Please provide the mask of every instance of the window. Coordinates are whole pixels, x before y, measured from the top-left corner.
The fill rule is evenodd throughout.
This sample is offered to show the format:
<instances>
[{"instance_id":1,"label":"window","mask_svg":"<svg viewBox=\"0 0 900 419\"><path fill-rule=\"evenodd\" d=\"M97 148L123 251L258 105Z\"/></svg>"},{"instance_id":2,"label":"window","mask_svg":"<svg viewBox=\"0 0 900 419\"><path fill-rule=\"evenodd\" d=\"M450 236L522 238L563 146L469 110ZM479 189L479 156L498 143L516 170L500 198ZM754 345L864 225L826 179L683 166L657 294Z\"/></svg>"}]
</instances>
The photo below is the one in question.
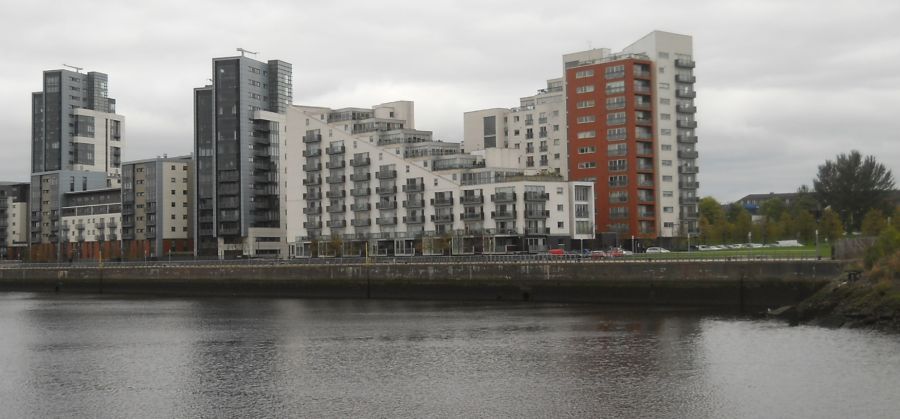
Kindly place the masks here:
<instances>
[{"instance_id":1,"label":"window","mask_svg":"<svg viewBox=\"0 0 900 419\"><path fill-rule=\"evenodd\" d=\"M621 140L626 139L627 135L627 128L615 128L607 130L607 140Z\"/></svg>"},{"instance_id":2,"label":"window","mask_svg":"<svg viewBox=\"0 0 900 419\"><path fill-rule=\"evenodd\" d=\"M576 78L578 79L582 78L591 77L594 75L594 71L591 69L589 70L584 70L576 72Z\"/></svg>"},{"instance_id":3,"label":"window","mask_svg":"<svg viewBox=\"0 0 900 419\"><path fill-rule=\"evenodd\" d=\"M658 58L663 59L667 59L669 58L669 54L666 52L658 52Z\"/></svg>"},{"instance_id":4,"label":"window","mask_svg":"<svg viewBox=\"0 0 900 419\"><path fill-rule=\"evenodd\" d=\"M605 78L610 79L615 78L619 78L624 77L625 65L616 65L610 66L605 68Z\"/></svg>"},{"instance_id":5,"label":"window","mask_svg":"<svg viewBox=\"0 0 900 419\"><path fill-rule=\"evenodd\" d=\"M667 98L660 98L660 104L664 105L668 105L671 103L671 99Z\"/></svg>"},{"instance_id":6,"label":"window","mask_svg":"<svg viewBox=\"0 0 900 419\"><path fill-rule=\"evenodd\" d=\"M673 197L673 191L663 191L662 194L663 197Z\"/></svg>"},{"instance_id":7,"label":"window","mask_svg":"<svg viewBox=\"0 0 900 419\"><path fill-rule=\"evenodd\" d=\"M667 113L661 113L660 115L660 119L663 120L669 120L671 119L671 115Z\"/></svg>"},{"instance_id":8,"label":"window","mask_svg":"<svg viewBox=\"0 0 900 419\"><path fill-rule=\"evenodd\" d=\"M624 187L628 185L628 177L624 175L618 175L614 176L609 176L609 187Z\"/></svg>"},{"instance_id":9,"label":"window","mask_svg":"<svg viewBox=\"0 0 900 419\"><path fill-rule=\"evenodd\" d=\"M672 149L672 145L668 144L665 144L661 145L661 150L664 151L671 151Z\"/></svg>"},{"instance_id":10,"label":"window","mask_svg":"<svg viewBox=\"0 0 900 419\"><path fill-rule=\"evenodd\" d=\"M672 176L662 176L662 181L665 182L672 182L673 178Z\"/></svg>"},{"instance_id":11,"label":"window","mask_svg":"<svg viewBox=\"0 0 900 419\"><path fill-rule=\"evenodd\" d=\"M625 91L625 81L615 81L613 82L608 82L605 89L607 94L622 93Z\"/></svg>"},{"instance_id":12,"label":"window","mask_svg":"<svg viewBox=\"0 0 900 419\"><path fill-rule=\"evenodd\" d=\"M627 170L627 160L621 159L617 160L610 160L608 163L608 167L610 172L619 171L623 171Z\"/></svg>"},{"instance_id":13,"label":"window","mask_svg":"<svg viewBox=\"0 0 900 419\"><path fill-rule=\"evenodd\" d=\"M661 165L664 166L672 166L672 160L661 160Z\"/></svg>"},{"instance_id":14,"label":"window","mask_svg":"<svg viewBox=\"0 0 900 419\"><path fill-rule=\"evenodd\" d=\"M607 125L618 125L625 124L626 120L626 112L616 112L607 114Z\"/></svg>"},{"instance_id":15,"label":"window","mask_svg":"<svg viewBox=\"0 0 900 419\"><path fill-rule=\"evenodd\" d=\"M670 86L669 87L669 83L664 83L662 82L658 84L659 89L664 90L668 90Z\"/></svg>"},{"instance_id":16,"label":"window","mask_svg":"<svg viewBox=\"0 0 900 419\"><path fill-rule=\"evenodd\" d=\"M585 169L596 168L596 162L582 162L578 164L578 168L581 169Z\"/></svg>"},{"instance_id":17,"label":"window","mask_svg":"<svg viewBox=\"0 0 900 419\"><path fill-rule=\"evenodd\" d=\"M590 147L581 147L578 149L578 153L581 154L588 154L595 153L596 151L596 147L592 146L588 146Z\"/></svg>"},{"instance_id":18,"label":"window","mask_svg":"<svg viewBox=\"0 0 900 419\"><path fill-rule=\"evenodd\" d=\"M584 86L580 86L576 88L576 93L581 94L581 93L585 93L594 92L596 86L592 85L586 85Z\"/></svg>"},{"instance_id":19,"label":"window","mask_svg":"<svg viewBox=\"0 0 900 419\"><path fill-rule=\"evenodd\" d=\"M596 136L596 131L592 130L590 131L586 131L578 132L577 137L579 139L584 139L595 138Z\"/></svg>"},{"instance_id":20,"label":"window","mask_svg":"<svg viewBox=\"0 0 900 419\"><path fill-rule=\"evenodd\" d=\"M671 129L661 129L660 132L661 135L664 136L671 136Z\"/></svg>"},{"instance_id":21,"label":"window","mask_svg":"<svg viewBox=\"0 0 900 419\"><path fill-rule=\"evenodd\" d=\"M606 98L606 107L608 110L619 109L623 109L626 105L626 100L624 96L618 96L614 97Z\"/></svg>"},{"instance_id":22,"label":"window","mask_svg":"<svg viewBox=\"0 0 900 419\"><path fill-rule=\"evenodd\" d=\"M584 101L578 101L576 104L576 108L579 109L590 108L595 106L595 101L591 100L586 100Z\"/></svg>"},{"instance_id":23,"label":"window","mask_svg":"<svg viewBox=\"0 0 900 419\"><path fill-rule=\"evenodd\" d=\"M584 123L591 123L596 121L596 116L594 115L589 115L585 116L579 116L577 119L577 123L581 124Z\"/></svg>"},{"instance_id":24,"label":"window","mask_svg":"<svg viewBox=\"0 0 900 419\"><path fill-rule=\"evenodd\" d=\"M663 207L663 212L666 213L672 213L674 212L673 207Z\"/></svg>"},{"instance_id":25,"label":"window","mask_svg":"<svg viewBox=\"0 0 900 419\"><path fill-rule=\"evenodd\" d=\"M623 156L627 155L627 143L616 143L608 145L608 150L607 155L612 157L613 156Z\"/></svg>"}]
</instances>

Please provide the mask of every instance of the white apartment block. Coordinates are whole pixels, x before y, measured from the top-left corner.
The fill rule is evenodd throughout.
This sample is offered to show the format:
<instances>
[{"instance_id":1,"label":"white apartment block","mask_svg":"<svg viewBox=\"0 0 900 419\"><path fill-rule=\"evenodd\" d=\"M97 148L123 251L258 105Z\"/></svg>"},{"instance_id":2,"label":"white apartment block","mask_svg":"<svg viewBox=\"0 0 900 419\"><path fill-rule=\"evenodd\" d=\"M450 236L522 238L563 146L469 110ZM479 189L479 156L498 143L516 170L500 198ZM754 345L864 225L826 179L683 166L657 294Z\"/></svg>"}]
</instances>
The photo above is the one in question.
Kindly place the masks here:
<instances>
[{"instance_id":1,"label":"white apartment block","mask_svg":"<svg viewBox=\"0 0 900 419\"><path fill-rule=\"evenodd\" d=\"M494 108L468 112L464 113L464 143L468 152L495 148L513 150L521 154L517 166L530 174L551 172L568 178L566 106L563 78L547 80L547 87L539 90L536 95L520 98L520 105L515 108Z\"/></svg>"},{"instance_id":2,"label":"white apartment block","mask_svg":"<svg viewBox=\"0 0 900 419\"><path fill-rule=\"evenodd\" d=\"M381 255L500 253L511 251L538 251L561 244L571 246L572 240L593 239L593 184L589 182L566 182L559 176L526 176L519 165L517 154L491 148L475 154L461 154L459 144L433 141L431 133L414 129L412 102L393 102L370 108L331 109L322 107L294 106L287 111L287 134L281 145L283 228L286 232L292 256Z\"/></svg>"},{"instance_id":3,"label":"white apartment block","mask_svg":"<svg viewBox=\"0 0 900 419\"><path fill-rule=\"evenodd\" d=\"M73 146L77 157L73 161L73 171L80 171L103 172L107 173L107 188L121 185L121 151L125 147L124 126L124 116L113 113L104 112L83 108L76 108L72 110L76 120L76 127L73 137Z\"/></svg>"}]
</instances>

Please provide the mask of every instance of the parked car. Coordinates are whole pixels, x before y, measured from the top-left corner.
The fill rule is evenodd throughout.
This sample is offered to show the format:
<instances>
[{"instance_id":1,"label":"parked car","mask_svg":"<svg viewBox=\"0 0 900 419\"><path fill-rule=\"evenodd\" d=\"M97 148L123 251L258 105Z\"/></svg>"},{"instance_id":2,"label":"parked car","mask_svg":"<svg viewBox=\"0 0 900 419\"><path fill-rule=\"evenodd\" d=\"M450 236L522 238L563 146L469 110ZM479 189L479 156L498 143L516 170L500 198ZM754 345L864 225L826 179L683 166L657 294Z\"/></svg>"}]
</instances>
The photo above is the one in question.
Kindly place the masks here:
<instances>
[{"instance_id":1,"label":"parked car","mask_svg":"<svg viewBox=\"0 0 900 419\"><path fill-rule=\"evenodd\" d=\"M564 249L559 248L556 248L548 250L548 254L550 255L557 256L563 256L566 254L565 253Z\"/></svg>"},{"instance_id":2,"label":"parked car","mask_svg":"<svg viewBox=\"0 0 900 419\"><path fill-rule=\"evenodd\" d=\"M595 250L590 252L590 258L593 260L600 260L609 257L609 256L606 251L600 250Z\"/></svg>"},{"instance_id":3,"label":"parked car","mask_svg":"<svg viewBox=\"0 0 900 419\"><path fill-rule=\"evenodd\" d=\"M650 247L646 249L646 253L650 254L663 253L669 253L670 251L664 248L660 247Z\"/></svg>"}]
</instances>

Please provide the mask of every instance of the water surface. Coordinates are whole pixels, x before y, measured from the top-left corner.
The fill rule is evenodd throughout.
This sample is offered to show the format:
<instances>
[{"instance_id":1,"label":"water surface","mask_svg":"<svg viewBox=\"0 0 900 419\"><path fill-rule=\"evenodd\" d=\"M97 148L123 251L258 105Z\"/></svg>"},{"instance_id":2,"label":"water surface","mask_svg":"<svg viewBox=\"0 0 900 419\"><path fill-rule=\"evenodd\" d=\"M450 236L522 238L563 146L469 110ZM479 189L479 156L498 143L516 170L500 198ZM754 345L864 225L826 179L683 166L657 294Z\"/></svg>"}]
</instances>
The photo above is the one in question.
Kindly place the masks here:
<instances>
[{"instance_id":1,"label":"water surface","mask_svg":"<svg viewBox=\"0 0 900 419\"><path fill-rule=\"evenodd\" d=\"M408 417L690 417L694 418L825 417L898 417L900 411L900 337L859 330L833 330L685 311L567 305L274 299L140 299L0 293L0 417Z\"/></svg>"}]
</instances>

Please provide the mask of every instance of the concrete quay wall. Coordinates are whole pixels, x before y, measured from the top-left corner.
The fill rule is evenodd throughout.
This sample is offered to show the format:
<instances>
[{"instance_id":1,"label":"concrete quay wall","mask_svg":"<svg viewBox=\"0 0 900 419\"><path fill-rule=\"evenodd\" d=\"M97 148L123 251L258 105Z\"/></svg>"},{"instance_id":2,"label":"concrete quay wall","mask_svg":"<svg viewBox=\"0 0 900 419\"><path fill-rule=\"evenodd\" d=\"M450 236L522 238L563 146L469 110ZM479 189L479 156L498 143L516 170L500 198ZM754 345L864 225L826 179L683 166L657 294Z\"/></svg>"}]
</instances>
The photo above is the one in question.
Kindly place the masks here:
<instances>
[{"instance_id":1,"label":"concrete quay wall","mask_svg":"<svg viewBox=\"0 0 900 419\"><path fill-rule=\"evenodd\" d=\"M264 296L269 297L454 300L497 300L688 306L756 309L797 303L840 275L844 264L831 261L763 261L585 262L568 263L546 262L511 263L423 264L413 263L383 264L361 264L187 265L107 266L21 267L0 269L0 291L70 292L124 294L205 296Z\"/></svg>"}]
</instances>

